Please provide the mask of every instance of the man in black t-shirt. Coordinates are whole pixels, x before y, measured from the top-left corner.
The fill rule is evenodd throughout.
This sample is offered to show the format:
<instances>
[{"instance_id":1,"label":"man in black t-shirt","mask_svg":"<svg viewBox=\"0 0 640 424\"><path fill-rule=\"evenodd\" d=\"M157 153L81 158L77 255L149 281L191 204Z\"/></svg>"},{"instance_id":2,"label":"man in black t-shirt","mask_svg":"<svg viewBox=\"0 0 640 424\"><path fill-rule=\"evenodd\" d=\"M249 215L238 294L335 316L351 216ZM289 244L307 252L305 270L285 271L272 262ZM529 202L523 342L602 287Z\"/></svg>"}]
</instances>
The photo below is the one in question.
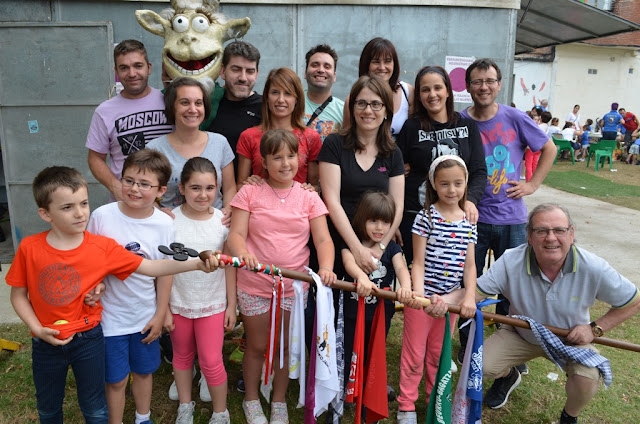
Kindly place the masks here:
<instances>
[{"instance_id":1,"label":"man in black t-shirt","mask_svg":"<svg viewBox=\"0 0 640 424\"><path fill-rule=\"evenodd\" d=\"M253 91L258 75L260 54L257 48L250 44L242 41L235 41L226 46L223 55L220 77L225 81L224 90L224 96L220 101L216 117L206 130L221 134L226 137L235 155L236 147L240 135L244 130L260 124L261 118L262 96ZM234 162L234 168L237 176L238 160L236 155Z\"/></svg>"}]
</instances>

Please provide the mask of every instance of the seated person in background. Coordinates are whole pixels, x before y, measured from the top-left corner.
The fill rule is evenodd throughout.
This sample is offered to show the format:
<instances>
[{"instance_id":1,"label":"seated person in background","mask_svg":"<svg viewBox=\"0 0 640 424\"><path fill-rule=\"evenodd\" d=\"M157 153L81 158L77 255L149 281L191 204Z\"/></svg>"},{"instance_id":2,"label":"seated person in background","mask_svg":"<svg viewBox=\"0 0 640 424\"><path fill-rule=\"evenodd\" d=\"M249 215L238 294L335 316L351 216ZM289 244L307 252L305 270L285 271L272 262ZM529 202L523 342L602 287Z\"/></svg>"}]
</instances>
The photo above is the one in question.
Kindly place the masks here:
<instances>
[{"instance_id":1,"label":"seated person in background","mask_svg":"<svg viewBox=\"0 0 640 424\"><path fill-rule=\"evenodd\" d=\"M540 121L538 124L541 129L547 134L550 126L549 125L550 121L552 120L552 116L550 112L544 111L540 116Z\"/></svg>"},{"instance_id":2,"label":"seated person in background","mask_svg":"<svg viewBox=\"0 0 640 424\"><path fill-rule=\"evenodd\" d=\"M572 122L566 122L563 129L561 133L562 135L562 139L567 140L571 143L574 150L575 156L581 149L581 145L574 140L575 136L580 136L584 133L580 129L576 130Z\"/></svg>"},{"instance_id":3,"label":"seated person in background","mask_svg":"<svg viewBox=\"0 0 640 424\"><path fill-rule=\"evenodd\" d=\"M587 126L589 131L592 132L593 130L593 126L592 128L593 122L593 120L592 119L588 119L586 120L586 124Z\"/></svg>"},{"instance_id":4,"label":"seated person in background","mask_svg":"<svg viewBox=\"0 0 640 424\"><path fill-rule=\"evenodd\" d=\"M638 135L639 129L636 129L632 134L633 139L635 140L633 144L629 148L628 156L627 159L627 163L630 164L634 163L634 159L639 159L637 155L640 153L640 140L638 139ZM634 165L640 165L640 160L636 160Z\"/></svg>"},{"instance_id":5,"label":"seated person in background","mask_svg":"<svg viewBox=\"0 0 640 424\"><path fill-rule=\"evenodd\" d=\"M547 130L547 135L551 137L553 134L557 134L561 133L561 131L558 125L559 125L559 120L557 117L553 117L555 118L552 118L549 126Z\"/></svg>"}]
</instances>

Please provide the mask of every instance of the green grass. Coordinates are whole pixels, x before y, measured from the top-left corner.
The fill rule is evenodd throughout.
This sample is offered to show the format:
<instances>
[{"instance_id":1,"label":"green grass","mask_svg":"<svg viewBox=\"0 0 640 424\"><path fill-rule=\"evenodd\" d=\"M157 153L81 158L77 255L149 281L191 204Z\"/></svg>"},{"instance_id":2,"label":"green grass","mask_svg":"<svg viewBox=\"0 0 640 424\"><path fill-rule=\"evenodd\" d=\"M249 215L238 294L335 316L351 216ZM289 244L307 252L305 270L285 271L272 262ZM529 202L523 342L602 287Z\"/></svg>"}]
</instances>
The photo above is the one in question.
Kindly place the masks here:
<instances>
[{"instance_id":1,"label":"green grass","mask_svg":"<svg viewBox=\"0 0 640 424\"><path fill-rule=\"evenodd\" d=\"M536 424L557 422L565 400L564 387L564 374L549 361L542 358L529 362L530 374L523 377L523 382L512 394L507 405L500 410L495 411L484 408L483 422L493 424L505 424L509 423ZM37 421L37 416L31 370L31 351L28 331L23 324L0 325L0 337L24 343L23 347L16 353L4 351L0 355L0 424L16 424ZM639 422L640 386L637 377L640 373L640 362L636 353L602 346L601 353L611 361L614 378L612 386L607 390L602 387L580 417L582 423L626 424ZM154 391L152 405L152 417L157 424L171 423L175 421L177 402L169 401L167 392L172 380L171 367L164 362L154 377ZM396 313L387 342L388 381L393 387L398 388L399 363L402 334L403 313ZM235 390L236 383L241 374L240 366L226 362L230 387L228 405L233 423L245 423L241 403L243 395ZM84 422L78 408L73 377L69 372L67 392L64 406L65 423L75 424ZM640 343L640 316L635 316L605 336ZM293 380L289 387L288 400L291 423L301 423L303 419L303 409L295 409L298 393L298 384ZM194 381L193 394L196 405L194 423L207 423L211 413L211 405L199 401L197 385ZM416 408L420 422L424 422L426 415L426 407L423 382ZM133 398L128 395L125 416L125 423L133 422ZM592 310L592 316L597 317L606 312L606 306L599 302ZM397 402L388 405L392 417L384 423L394 423L397 410ZM226 358L235 347L234 341L226 340L224 348ZM345 416L344 423L353 423L353 408ZM456 331L452 344L454 355L459 348ZM560 376L555 382L548 379L546 375L552 372ZM486 336L492 331L492 327L486 327ZM452 384L457 385L457 373Z\"/></svg>"},{"instance_id":2,"label":"green grass","mask_svg":"<svg viewBox=\"0 0 640 424\"><path fill-rule=\"evenodd\" d=\"M620 184L596 175L578 171L561 172L551 171L547 176L544 182L545 185L565 191L587 197L606 199L610 197L640 197L640 186Z\"/></svg>"},{"instance_id":3,"label":"green grass","mask_svg":"<svg viewBox=\"0 0 640 424\"><path fill-rule=\"evenodd\" d=\"M640 166L629 165L619 161L614 161L613 167L617 172L610 172L608 165L595 173L593 161L588 169L584 163L578 163L574 166L569 162L557 162L544 180L545 185L574 194L637 210L640 210Z\"/></svg>"}]
</instances>

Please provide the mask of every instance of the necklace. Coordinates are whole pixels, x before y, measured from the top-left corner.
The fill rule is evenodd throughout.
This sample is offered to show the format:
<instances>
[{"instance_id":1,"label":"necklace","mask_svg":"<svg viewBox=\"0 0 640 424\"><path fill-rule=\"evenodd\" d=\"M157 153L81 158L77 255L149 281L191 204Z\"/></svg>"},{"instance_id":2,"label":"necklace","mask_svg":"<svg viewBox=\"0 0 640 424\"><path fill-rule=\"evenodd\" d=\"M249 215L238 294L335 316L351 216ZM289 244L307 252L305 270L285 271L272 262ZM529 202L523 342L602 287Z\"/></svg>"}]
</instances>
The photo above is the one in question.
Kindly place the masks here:
<instances>
[{"instance_id":1,"label":"necklace","mask_svg":"<svg viewBox=\"0 0 640 424\"><path fill-rule=\"evenodd\" d=\"M285 203L285 199L290 195L292 190L294 186L294 182L293 181L291 187L289 191L284 197L280 197L273 187L270 184L269 186L272 190L275 195L279 198L281 203Z\"/></svg>"}]
</instances>

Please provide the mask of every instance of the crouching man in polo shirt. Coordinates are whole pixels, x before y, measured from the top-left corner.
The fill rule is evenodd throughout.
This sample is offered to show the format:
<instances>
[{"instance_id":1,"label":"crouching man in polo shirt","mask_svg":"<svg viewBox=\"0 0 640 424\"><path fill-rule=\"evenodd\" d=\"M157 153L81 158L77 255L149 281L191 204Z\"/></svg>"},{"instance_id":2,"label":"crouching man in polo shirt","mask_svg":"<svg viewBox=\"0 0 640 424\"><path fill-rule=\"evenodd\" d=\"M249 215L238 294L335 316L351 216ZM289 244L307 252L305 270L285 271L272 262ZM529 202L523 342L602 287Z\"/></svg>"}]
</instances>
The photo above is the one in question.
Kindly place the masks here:
<instances>
[{"instance_id":1,"label":"crouching man in polo shirt","mask_svg":"<svg viewBox=\"0 0 640 424\"><path fill-rule=\"evenodd\" d=\"M540 204L530 212L527 225L528 243L506 251L477 282L476 301L495 294L502 294L511 300L509 315L523 315L543 324L570 329L570 333L563 342L567 345L598 352L591 341L638 313L640 309L640 300L636 286L610 266L605 260L574 245L574 226L566 208L556 204ZM496 380L485 396L485 403L494 410L505 405L510 394L522 380L515 366L546 354L531 330L502 325L484 344L483 377ZM559 423L577 423L579 414L597 392L600 370L580 363L591 363L586 358L594 354L577 350L577 360L569 359L564 369L567 374L566 390L567 398ZM446 311L446 302L457 304L463 290L442 297L432 296L433 304L424 310L434 317L442 317ZM591 321L589 310L596 299L612 305L607 313ZM559 345L559 350L567 350L565 345Z\"/></svg>"}]
</instances>

